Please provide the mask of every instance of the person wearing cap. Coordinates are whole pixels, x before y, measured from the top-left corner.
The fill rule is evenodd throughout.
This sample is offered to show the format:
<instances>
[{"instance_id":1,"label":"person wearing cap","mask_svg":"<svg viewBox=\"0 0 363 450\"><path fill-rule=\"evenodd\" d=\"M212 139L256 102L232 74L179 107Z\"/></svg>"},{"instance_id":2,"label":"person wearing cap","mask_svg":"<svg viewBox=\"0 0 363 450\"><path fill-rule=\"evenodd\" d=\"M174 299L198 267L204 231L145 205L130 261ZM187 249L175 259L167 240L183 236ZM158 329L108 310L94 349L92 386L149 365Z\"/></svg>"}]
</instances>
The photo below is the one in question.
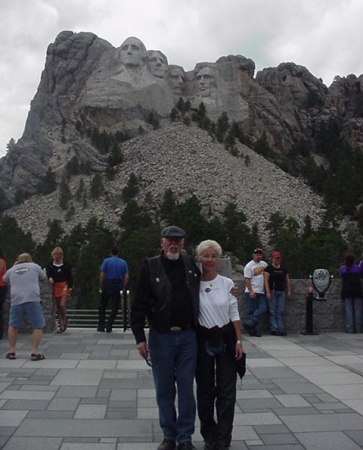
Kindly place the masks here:
<instances>
[{"instance_id":1,"label":"person wearing cap","mask_svg":"<svg viewBox=\"0 0 363 450\"><path fill-rule=\"evenodd\" d=\"M245 297L248 307L248 319L243 323L243 327L248 331L251 336L261 337L260 324L260 320L267 311L267 307L264 284L264 269L268 266L266 262L262 260L263 254L263 250L260 248L256 248L253 252L251 261L244 267L245 286Z\"/></svg>"},{"instance_id":2,"label":"person wearing cap","mask_svg":"<svg viewBox=\"0 0 363 450\"><path fill-rule=\"evenodd\" d=\"M264 274L266 295L269 313L269 319L271 335L278 336L286 336L287 334L284 327L283 316L285 304L285 298L291 298L291 285L288 272L285 266L281 264L281 253L275 250L271 255L272 263L265 268Z\"/></svg>"},{"instance_id":3,"label":"person wearing cap","mask_svg":"<svg viewBox=\"0 0 363 450\"><path fill-rule=\"evenodd\" d=\"M162 251L160 255L147 259L141 270L133 304L131 310L131 328L134 335L139 353L152 368L159 414L159 421L164 437L157 450L193 450L192 438L196 414L196 404L193 389L193 385L197 359L197 346L196 331L199 309L199 297L200 271L192 257L183 251L185 235L185 231L176 226L168 226L161 231L161 243ZM149 325L149 333L147 341L145 333L146 319ZM178 412L175 408L176 392L178 396Z\"/></svg>"}]
</instances>

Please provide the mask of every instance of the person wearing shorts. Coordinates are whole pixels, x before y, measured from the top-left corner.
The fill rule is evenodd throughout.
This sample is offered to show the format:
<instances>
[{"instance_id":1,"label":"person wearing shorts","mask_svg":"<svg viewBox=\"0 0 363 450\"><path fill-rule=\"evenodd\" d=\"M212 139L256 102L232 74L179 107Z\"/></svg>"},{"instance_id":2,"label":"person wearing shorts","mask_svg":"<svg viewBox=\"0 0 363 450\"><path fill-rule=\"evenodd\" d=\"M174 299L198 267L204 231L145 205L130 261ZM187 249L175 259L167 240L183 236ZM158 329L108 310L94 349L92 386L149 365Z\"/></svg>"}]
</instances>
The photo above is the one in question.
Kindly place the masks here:
<instances>
[{"instance_id":1,"label":"person wearing shorts","mask_svg":"<svg viewBox=\"0 0 363 450\"><path fill-rule=\"evenodd\" d=\"M19 328L22 324L25 316L27 317L33 329L32 338L31 360L36 361L44 359L44 355L38 352L39 347L45 322L41 304L39 282L42 281L46 282L47 277L41 267L33 262L31 257L27 252L19 255L16 262L12 268L7 271L2 280L11 286L11 294L10 298L11 302L8 332L9 350L5 357L8 359L16 359L16 354L15 350Z\"/></svg>"},{"instance_id":2,"label":"person wearing shorts","mask_svg":"<svg viewBox=\"0 0 363 450\"><path fill-rule=\"evenodd\" d=\"M57 333L63 333L67 328L66 307L66 303L72 292L73 288L73 279L71 266L67 261L63 259L63 250L59 247L55 247L51 253L52 259L50 263L48 264L47 269L48 282L53 285L53 296L55 300L59 325Z\"/></svg>"}]
</instances>

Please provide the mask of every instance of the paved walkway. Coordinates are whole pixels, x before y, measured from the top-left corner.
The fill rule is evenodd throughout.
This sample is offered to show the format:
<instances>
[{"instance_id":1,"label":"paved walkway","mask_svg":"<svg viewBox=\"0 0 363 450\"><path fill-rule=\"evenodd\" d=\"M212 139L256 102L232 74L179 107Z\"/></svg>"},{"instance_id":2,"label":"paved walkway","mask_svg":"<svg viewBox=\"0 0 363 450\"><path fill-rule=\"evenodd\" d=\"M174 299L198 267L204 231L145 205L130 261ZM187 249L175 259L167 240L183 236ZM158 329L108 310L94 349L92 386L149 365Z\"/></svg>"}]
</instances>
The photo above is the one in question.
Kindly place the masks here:
<instances>
[{"instance_id":1,"label":"paved walkway","mask_svg":"<svg viewBox=\"0 0 363 450\"><path fill-rule=\"evenodd\" d=\"M7 339L0 341L0 448L7 450L155 450L162 437L159 429L151 369L139 358L131 333L118 330L112 334L102 334L89 330L68 330L63 335L44 334L41 349L47 357L44 361L30 362L30 335L20 335L17 351L18 360L12 361L5 359ZM248 360L248 371L243 381L243 386L238 386L232 450L254 449L285 450L350 450L363 448L363 335L350 335L343 333L328 333L317 336L290 335L285 338L269 336L258 338L244 337L244 346ZM193 441L198 450L203 450L198 422Z\"/></svg>"}]
</instances>

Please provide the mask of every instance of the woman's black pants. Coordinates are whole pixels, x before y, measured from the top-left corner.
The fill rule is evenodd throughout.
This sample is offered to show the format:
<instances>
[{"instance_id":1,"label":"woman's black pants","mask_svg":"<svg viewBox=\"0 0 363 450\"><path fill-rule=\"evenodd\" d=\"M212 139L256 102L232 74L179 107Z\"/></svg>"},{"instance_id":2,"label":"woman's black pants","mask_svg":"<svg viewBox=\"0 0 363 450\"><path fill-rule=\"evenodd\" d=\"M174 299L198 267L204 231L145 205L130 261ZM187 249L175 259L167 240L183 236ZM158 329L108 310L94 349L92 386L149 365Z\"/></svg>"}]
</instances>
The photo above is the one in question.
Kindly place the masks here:
<instances>
[{"instance_id":1,"label":"woman's black pants","mask_svg":"<svg viewBox=\"0 0 363 450\"><path fill-rule=\"evenodd\" d=\"M229 447L231 442L235 406L236 398L236 363L229 353L223 352L211 356L207 353L204 340L199 340L198 345L198 358L196 375L197 387L197 403L198 411L201 427L201 433L205 442L217 443L221 446ZM216 409L216 416L214 413L214 406Z\"/></svg>"}]
</instances>

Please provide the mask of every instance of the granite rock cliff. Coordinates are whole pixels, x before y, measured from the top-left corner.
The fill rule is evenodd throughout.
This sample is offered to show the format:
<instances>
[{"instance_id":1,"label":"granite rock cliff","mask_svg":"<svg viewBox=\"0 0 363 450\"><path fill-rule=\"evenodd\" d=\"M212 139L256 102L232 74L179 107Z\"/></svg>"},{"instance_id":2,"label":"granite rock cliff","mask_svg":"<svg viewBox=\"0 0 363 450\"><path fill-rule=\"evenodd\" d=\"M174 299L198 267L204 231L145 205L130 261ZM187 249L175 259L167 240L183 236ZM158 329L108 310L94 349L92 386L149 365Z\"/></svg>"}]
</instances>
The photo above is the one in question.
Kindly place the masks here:
<instances>
[{"instance_id":1,"label":"granite rock cliff","mask_svg":"<svg viewBox=\"0 0 363 450\"><path fill-rule=\"evenodd\" d=\"M157 201L169 186L183 199L190 191L198 195L209 212L220 212L227 201L236 200L241 209L245 209L250 221L257 216L266 216L277 210L300 219L312 211L319 216L321 202L306 186L302 180L294 179L246 147L239 147L239 154L247 155L253 163L248 168L243 159L231 156L222 146L212 141L206 133L191 127L170 124L167 117L180 98L190 102L192 108L197 109L202 101L211 120L216 121L224 111L230 120L236 122L245 135L255 140L264 136L275 153L286 159L293 144L302 141L311 142L311 153L315 152L313 136L320 124L334 121L345 138L356 148L363 147L363 76L337 77L329 88L302 66L292 63L281 63L277 68L267 68L255 74L255 62L240 55L223 56L215 62L198 63L192 71L168 64L167 58L160 50L147 50L142 42L133 37L126 39L118 49L94 34L63 31L48 48L45 65L39 86L31 105L23 136L0 161L1 209L13 214L28 214L50 216L61 214L52 210L57 206L57 191L44 198L39 195L47 170L52 170L58 183L66 176L67 163L74 157L81 164L87 164L94 173L103 173L107 166L107 156L95 147L85 131L96 129L110 134L125 132L133 139L121 144L125 159L115 180L107 184L108 196L98 202L96 212L106 217L119 206L119 193L131 172L135 172L143 181L145 188L140 195L144 195L153 187L152 196ZM162 123L159 130L153 130L145 123L151 112ZM18 192L29 199L21 205L14 206ZM155 176L160 167L174 177ZM72 218L72 224L86 215L82 213ZM77 178L73 176L69 184L76 185ZM41 208L48 204L48 213ZM141 127L146 133L140 135Z\"/></svg>"}]
</instances>

